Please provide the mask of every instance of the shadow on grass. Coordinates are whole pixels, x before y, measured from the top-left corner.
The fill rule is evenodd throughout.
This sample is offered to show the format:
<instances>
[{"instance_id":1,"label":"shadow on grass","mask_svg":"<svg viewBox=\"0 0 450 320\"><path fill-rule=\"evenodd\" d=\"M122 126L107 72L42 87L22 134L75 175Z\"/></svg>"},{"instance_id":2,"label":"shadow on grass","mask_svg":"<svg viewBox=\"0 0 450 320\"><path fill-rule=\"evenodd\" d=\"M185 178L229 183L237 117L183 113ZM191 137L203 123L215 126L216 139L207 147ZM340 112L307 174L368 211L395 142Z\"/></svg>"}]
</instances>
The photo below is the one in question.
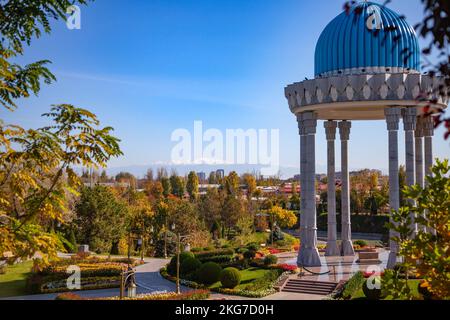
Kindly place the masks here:
<instances>
[{"instance_id":1,"label":"shadow on grass","mask_svg":"<svg viewBox=\"0 0 450 320\"><path fill-rule=\"evenodd\" d=\"M2 282L0 285L0 298L12 297L14 296L25 295L27 294L26 289L26 281L27 280L24 279L20 280L15 280Z\"/></svg>"}]
</instances>

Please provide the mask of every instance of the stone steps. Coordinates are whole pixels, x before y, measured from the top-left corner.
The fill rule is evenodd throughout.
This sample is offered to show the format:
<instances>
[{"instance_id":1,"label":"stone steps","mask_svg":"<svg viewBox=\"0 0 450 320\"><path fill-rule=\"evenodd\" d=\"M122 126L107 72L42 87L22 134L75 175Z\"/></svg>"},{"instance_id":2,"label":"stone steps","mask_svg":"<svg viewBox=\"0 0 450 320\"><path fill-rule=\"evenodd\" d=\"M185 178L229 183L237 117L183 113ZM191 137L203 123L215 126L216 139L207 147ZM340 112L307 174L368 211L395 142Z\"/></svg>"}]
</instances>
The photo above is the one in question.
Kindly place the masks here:
<instances>
[{"instance_id":1,"label":"stone steps","mask_svg":"<svg viewBox=\"0 0 450 320\"><path fill-rule=\"evenodd\" d=\"M295 279L289 279L284 285L281 289L282 292L301 293L307 294L324 295L328 295L332 293L336 288L338 284L331 282L325 282L305 280Z\"/></svg>"}]
</instances>

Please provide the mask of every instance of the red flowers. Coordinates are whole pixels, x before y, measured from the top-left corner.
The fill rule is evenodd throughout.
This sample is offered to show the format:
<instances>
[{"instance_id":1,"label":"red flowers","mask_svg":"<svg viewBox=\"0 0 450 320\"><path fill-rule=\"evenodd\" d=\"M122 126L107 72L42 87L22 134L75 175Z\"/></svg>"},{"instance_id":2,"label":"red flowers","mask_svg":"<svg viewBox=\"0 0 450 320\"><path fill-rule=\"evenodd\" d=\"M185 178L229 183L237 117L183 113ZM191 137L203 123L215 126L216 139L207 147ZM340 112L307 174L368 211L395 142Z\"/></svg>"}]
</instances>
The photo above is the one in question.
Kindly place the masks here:
<instances>
[{"instance_id":1,"label":"red flowers","mask_svg":"<svg viewBox=\"0 0 450 320\"><path fill-rule=\"evenodd\" d=\"M278 269L280 269L284 271L288 271L292 272L296 270L297 270L298 267L294 265L284 264L278 264L274 266L273 267L273 268Z\"/></svg>"}]
</instances>

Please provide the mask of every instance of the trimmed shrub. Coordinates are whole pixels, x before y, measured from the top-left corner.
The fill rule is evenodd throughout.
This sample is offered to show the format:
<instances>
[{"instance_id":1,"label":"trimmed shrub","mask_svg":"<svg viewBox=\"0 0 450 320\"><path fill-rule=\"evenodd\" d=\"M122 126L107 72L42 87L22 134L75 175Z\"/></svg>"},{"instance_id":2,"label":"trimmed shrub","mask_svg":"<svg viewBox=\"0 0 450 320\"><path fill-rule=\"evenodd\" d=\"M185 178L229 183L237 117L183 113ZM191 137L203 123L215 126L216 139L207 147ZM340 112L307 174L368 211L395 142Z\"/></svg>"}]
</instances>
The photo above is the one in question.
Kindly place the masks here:
<instances>
[{"instance_id":1,"label":"trimmed shrub","mask_svg":"<svg viewBox=\"0 0 450 320\"><path fill-rule=\"evenodd\" d=\"M380 288L378 289L376 288L370 289L369 290L368 281L373 281L368 279L364 282L362 289L367 299L372 300L380 300L381 296L382 296L381 287L381 278L376 276L375 281L379 282Z\"/></svg>"},{"instance_id":2,"label":"trimmed shrub","mask_svg":"<svg viewBox=\"0 0 450 320\"><path fill-rule=\"evenodd\" d=\"M220 280L222 284L223 287L226 288L232 289L239 285L241 281L241 274L236 268L230 267L223 270L220 275Z\"/></svg>"},{"instance_id":3,"label":"trimmed shrub","mask_svg":"<svg viewBox=\"0 0 450 320\"><path fill-rule=\"evenodd\" d=\"M184 259L180 266L180 271L182 275L188 275L198 270L200 267L202 263L197 259L192 257L188 257Z\"/></svg>"},{"instance_id":4,"label":"trimmed shrub","mask_svg":"<svg viewBox=\"0 0 450 320\"><path fill-rule=\"evenodd\" d=\"M217 263L211 262L205 262L197 271L197 277L201 283L205 284L206 285L210 285L218 281L219 280L222 269Z\"/></svg>"},{"instance_id":5,"label":"trimmed shrub","mask_svg":"<svg viewBox=\"0 0 450 320\"><path fill-rule=\"evenodd\" d=\"M245 251L243 255L245 259L249 259L250 260L255 258L257 251L251 250Z\"/></svg>"},{"instance_id":6,"label":"trimmed shrub","mask_svg":"<svg viewBox=\"0 0 450 320\"><path fill-rule=\"evenodd\" d=\"M229 255L222 255L218 256L213 256L201 258L198 258L199 261L203 263L208 262L213 262L218 263L218 264L231 262L233 258L233 256Z\"/></svg>"},{"instance_id":7,"label":"trimmed shrub","mask_svg":"<svg viewBox=\"0 0 450 320\"><path fill-rule=\"evenodd\" d=\"M352 228L352 232L365 233L372 233L385 234L387 237L389 233L389 228L386 227L386 224L389 223L389 215L356 215L351 215ZM317 225L319 231L327 230L327 214L318 216L317 221ZM340 232L341 230L341 224L337 223L337 231Z\"/></svg>"},{"instance_id":8,"label":"trimmed shrub","mask_svg":"<svg viewBox=\"0 0 450 320\"><path fill-rule=\"evenodd\" d=\"M244 247L240 247L236 249L236 253L242 254L246 252L247 250L248 252L248 249Z\"/></svg>"},{"instance_id":9,"label":"trimmed shrub","mask_svg":"<svg viewBox=\"0 0 450 320\"><path fill-rule=\"evenodd\" d=\"M167 270L170 275L176 275L177 269L177 255L176 255L172 257L170 262L168 266L167 265ZM182 268L183 262L187 259L191 258L195 259L195 257L193 253L191 252L184 252L180 253L180 273Z\"/></svg>"},{"instance_id":10,"label":"trimmed shrub","mask_svg":"<svg viewBox=\"0 0 450 320\"><path fill-rule=\"evenodd\" d=\"M181 252L180 255L180 263L182 263L185 259L190 258L195 258L195 255L191 252L184 251L186 252ZM176 256L175 257L176 259Z\"/></svg>"},{"instance_id":11,"label":"trimmed shrub","mask_svg":"<svg viewBox=\"0 0 450 320\"><path fill-rule=\"evenodd\" d=\"M264 265L267 266L277 264L278 260L277 256L273 255L269 255L264 258Z\"/></svg>"},{"instance_id":12,"label":"trimmed shrub","mask_svg":"<svg viewBox=\"0 0 450 320\"><path fill-rule=\"evenodd\" d=\"M232 248L228 248L226 249L220 249L209 251L207 251L195 252L195 257L199 259L202 259L207 257L218 256L228 255L232 256L234 254L234 250Z\"/></svg>"},{"instance_id":13,"label":"trimmed shrub","mask_svg":"<svg viewBox=\"0 0 450 320\"><path fill-rule=\"evenodd\" d=\"M258 251L260 249L260 245L256 243L253 242L253 243L246 244L248 245L246 246L249 251Z\"/></svg>"},{"instance_id":14,"label":"trimmed shrub","mask_svg":"<svg viewBox=\"0 0 450 320\"><path fill-rule=\"evenodd\" d=\"M366 247L368 246L368 242L364 240L356 240L352 242L356 245L357 245L361 247Z\"/></svg>"}]
</instances>

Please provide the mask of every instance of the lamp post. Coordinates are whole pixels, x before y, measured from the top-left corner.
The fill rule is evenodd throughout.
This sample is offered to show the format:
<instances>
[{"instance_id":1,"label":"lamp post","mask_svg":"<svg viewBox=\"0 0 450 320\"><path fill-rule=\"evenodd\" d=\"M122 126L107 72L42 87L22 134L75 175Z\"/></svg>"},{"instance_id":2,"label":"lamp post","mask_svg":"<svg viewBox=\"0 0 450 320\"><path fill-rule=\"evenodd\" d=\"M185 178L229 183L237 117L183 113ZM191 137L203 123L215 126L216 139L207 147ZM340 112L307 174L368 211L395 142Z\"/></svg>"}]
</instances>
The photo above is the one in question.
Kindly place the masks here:
<instances>
[{"instance_id":1,"label":"lamp post","mask_svg":"<svg viewBox=\"0 0 450 320\"><path fill-rule=\"evenodd\" d=\"M189 235L181 236L179 232L177 235L177 267L176 286L176 293L179 294L181 293L180 284L180 258L181 248L180 250L182 240L186 239L190 236ZM175 224L172 225L172 230L175 230Z\"/></svg>"},{"instance_id":2,"label":"lamp post","mask_svg":"<svg viewBox=\"0 0 450 320\"><path fill-rule=\"evenodd\" d=\"M164 242L164 258L166 259L168 258L167 251L167 230L168 226L167 221L167 214L165 217L165 225Z\"/></svg>"},{"instance_id":3,"label":"lamp post","mask_svg":"<svg viewBox=\"0 0 450 320\"><path fill-rule=\"evenodd\" d=\"M275 220L273 215L271 215L271 242L272 247L273 247L274 241L274 230L276 226L276 221L273 220Z\"/></svg>"}]
</instances>

